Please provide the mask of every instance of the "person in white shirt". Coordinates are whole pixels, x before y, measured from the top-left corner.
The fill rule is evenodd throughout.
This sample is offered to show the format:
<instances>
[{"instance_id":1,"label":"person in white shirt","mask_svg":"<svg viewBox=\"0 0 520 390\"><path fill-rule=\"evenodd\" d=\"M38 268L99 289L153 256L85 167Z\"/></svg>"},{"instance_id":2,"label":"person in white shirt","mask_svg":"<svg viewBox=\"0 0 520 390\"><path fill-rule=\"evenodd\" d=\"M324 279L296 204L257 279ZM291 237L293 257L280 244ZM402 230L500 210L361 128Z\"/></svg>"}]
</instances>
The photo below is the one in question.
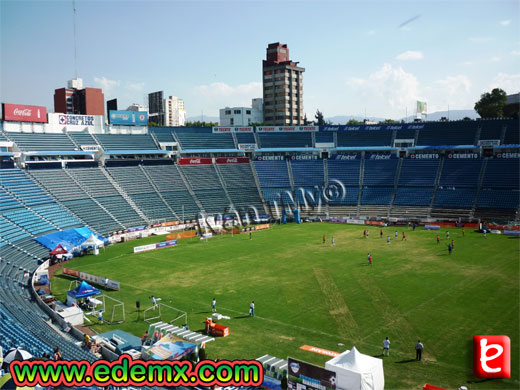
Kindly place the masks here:
<instances>
[{"instance_id":1,"label":"person in white shirt","mask_svg":"<svg viewBox=\"0 0 520 390\"><path fill-rule=\"evenodd\" d=\"M216 298L213 298L212 305L212 312L216 312Z\"/></svg>"},{"instance_id":2,"label":"person in white shirt","mask_svg":"<svg viewBox=\"0 0 520 390\"><path fill-rule=\"evenodd\" d=\"M390 341L388 337L387 336L383 342L383 356L385 356L385 352L386 352L386 356L389 356L389 353Z\"/></svg>"},{"instance_id":3,"label":"person in white shirt","mask_svg":"<svg viewBox=\"0 0 520 390\"><path fill-rule=\"evenodd\" d=\"M254 317L255 316L254 311L255 306L254 301L255 300L253 300L250 305L250 313L249 313L251 317Z\"/></svg>"}]
</instances>

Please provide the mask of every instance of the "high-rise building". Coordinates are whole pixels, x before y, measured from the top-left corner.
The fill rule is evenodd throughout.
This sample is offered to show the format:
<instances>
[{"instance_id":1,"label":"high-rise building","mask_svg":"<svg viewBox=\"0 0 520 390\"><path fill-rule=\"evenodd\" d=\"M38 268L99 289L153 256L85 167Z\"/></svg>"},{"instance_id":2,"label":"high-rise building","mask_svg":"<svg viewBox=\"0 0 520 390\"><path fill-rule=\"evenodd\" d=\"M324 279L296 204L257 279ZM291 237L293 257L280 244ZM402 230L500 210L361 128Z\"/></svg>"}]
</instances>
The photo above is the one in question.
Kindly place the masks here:
<instances>
[{"instance_id":1,"label":"high-rise building","mask_svg":"<svg viewBox=\"0 0 520 390\"><path fill-rule=\"evenodd\" d=\"M104 95L101 89L97 88L83 88L82 79L77 79L69 80L67 88L56 89L54 93L54 111L58 113L86 115L104 115L105 113Z\"/></svg>"},{"instance_id":2,"label":"high-rise building","mask_svg":"<svg viewBox=\"0 0 520 390\"><path fill-rule=\"evenodd\" d=\"M163 91L156 91L158 92L149 93L148 95L149 117L149 121L157 124L163 126L165 125L165 113L163 95Z\"/></svg>"},{"instance_id":3,"label":"high-rise building","mask_svg":"<svg viewBox=\"0 0 520 390\"><path fill-rule=\"evenodd\" d=\"M184 107L184 101L175 96L170 96L169 98L164 100L165 116L165 126L184 126L186 121L186 111Z\"/></svg>"},{"instance_id":4,"label":"high-rise building","mask_svg":"<svg viewBox=\"0 0 520 390\"><path fill-rule=\"evenodd\" d=\"M263 88L264 110L264 122L271 125L304 125L303 100L303 83L302 76L305 69L298 66L298 62L290 61L288 45L277 42L269 44L267 48L266 58L263 62Z\"/></svg>"}]
</instances>

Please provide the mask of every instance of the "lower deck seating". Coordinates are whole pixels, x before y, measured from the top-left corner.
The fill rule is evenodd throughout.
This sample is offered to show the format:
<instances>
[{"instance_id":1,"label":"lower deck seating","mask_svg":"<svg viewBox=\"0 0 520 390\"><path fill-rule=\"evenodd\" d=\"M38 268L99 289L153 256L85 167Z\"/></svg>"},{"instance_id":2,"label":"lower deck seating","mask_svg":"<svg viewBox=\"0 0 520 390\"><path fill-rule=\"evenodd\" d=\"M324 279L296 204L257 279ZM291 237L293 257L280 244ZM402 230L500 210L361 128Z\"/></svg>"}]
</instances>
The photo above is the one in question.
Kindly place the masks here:
<instances>
[{"instance_id":1,"label":"lower deck seating","mask_svg":"<svg viewBox=\"0 0 520 390\"><path fill-rule=\"evenodd\" d=\"M434 204L434 206L441 207L459 207L463 208L466 207L471 208L473 204L475 197L476 193L476 189L458 188L439 188L436 193Z\"/></svg>"}]
</instances>

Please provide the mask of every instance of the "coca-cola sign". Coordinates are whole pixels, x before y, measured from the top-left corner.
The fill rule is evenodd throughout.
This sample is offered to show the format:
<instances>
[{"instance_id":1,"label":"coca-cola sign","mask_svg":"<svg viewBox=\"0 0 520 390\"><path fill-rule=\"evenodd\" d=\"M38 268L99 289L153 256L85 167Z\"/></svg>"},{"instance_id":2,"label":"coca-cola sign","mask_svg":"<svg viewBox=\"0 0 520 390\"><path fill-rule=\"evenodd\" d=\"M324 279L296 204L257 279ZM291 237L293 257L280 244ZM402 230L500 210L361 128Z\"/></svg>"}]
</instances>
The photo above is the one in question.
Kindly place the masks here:
<instances>
[{"instance_id":1,"label":"coca-cola sign","mask_svg":"<svg viewBox=\"0 0 520 390\"><path fill-rule=\"evenodd\" d=\"M42 106L35 106L23 105L11 104L3 103L3 120L8 121L30 122L47 123L47 117L46 108Z\"/></svg>"},{"instance_id":2,"label":"coca-cola sign","mask_svg":"<svg viewBox=\"0 0 520 390\"><path fill-rule=\"evenodd\" d=\"M179 165L207 165L212 164L212 158L198 157L189 157L185 158L179 158L178 161Z\"/></svg>"},{"instance_id":3,"label":"coca-cola sign","mask_svg":"<svg viewBox=\"0 0 520 390\"><path fill-rule=\"evenodd\" d=\"M249 158L245 157L218 157L215 159L217 164L240 164L249 163Z\"/></svg>"}]
</instances>

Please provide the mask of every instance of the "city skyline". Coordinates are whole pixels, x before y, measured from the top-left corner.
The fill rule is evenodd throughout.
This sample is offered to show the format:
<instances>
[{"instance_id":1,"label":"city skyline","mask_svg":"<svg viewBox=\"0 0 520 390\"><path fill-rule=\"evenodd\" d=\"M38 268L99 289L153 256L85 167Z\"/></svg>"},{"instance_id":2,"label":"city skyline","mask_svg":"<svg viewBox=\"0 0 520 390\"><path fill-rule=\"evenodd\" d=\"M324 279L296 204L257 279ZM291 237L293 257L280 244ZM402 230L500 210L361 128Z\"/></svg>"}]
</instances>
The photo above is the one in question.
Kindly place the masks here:
<instances>
[{"instance_id":1,"label":"city skyline","mask_svg":"<svg viewBox=\"0 0 520 390\"><path fill-rule=\"evenodd\" d=\"M429 3L395 2L284 1L166 2L94 2L76 1L77 76L84 79L84 86L102 88L106 100L117 98L121 109L133 103L143 104L148 93L160 90L184 100L188 116L218 116L219 108L249 105L252 98L262 97L262 63L267 45L274 42L288 44L292 58L306 68L304 76L304 113L312 120L317 108L327 117L344 115L375 116L397 119L414 112L416 100L427 101L429 113L449 109L471 109L482 93L498 86L510 94L520 91L520 45L517 2L454 1ZM0 5L1 102L42 105L52 110L53 91L66 85L67 81L75 77L72 1L30 1L18 2L1 0ZM284 18L273 17L275 11Z\"/></svg>"}]
</instances>

